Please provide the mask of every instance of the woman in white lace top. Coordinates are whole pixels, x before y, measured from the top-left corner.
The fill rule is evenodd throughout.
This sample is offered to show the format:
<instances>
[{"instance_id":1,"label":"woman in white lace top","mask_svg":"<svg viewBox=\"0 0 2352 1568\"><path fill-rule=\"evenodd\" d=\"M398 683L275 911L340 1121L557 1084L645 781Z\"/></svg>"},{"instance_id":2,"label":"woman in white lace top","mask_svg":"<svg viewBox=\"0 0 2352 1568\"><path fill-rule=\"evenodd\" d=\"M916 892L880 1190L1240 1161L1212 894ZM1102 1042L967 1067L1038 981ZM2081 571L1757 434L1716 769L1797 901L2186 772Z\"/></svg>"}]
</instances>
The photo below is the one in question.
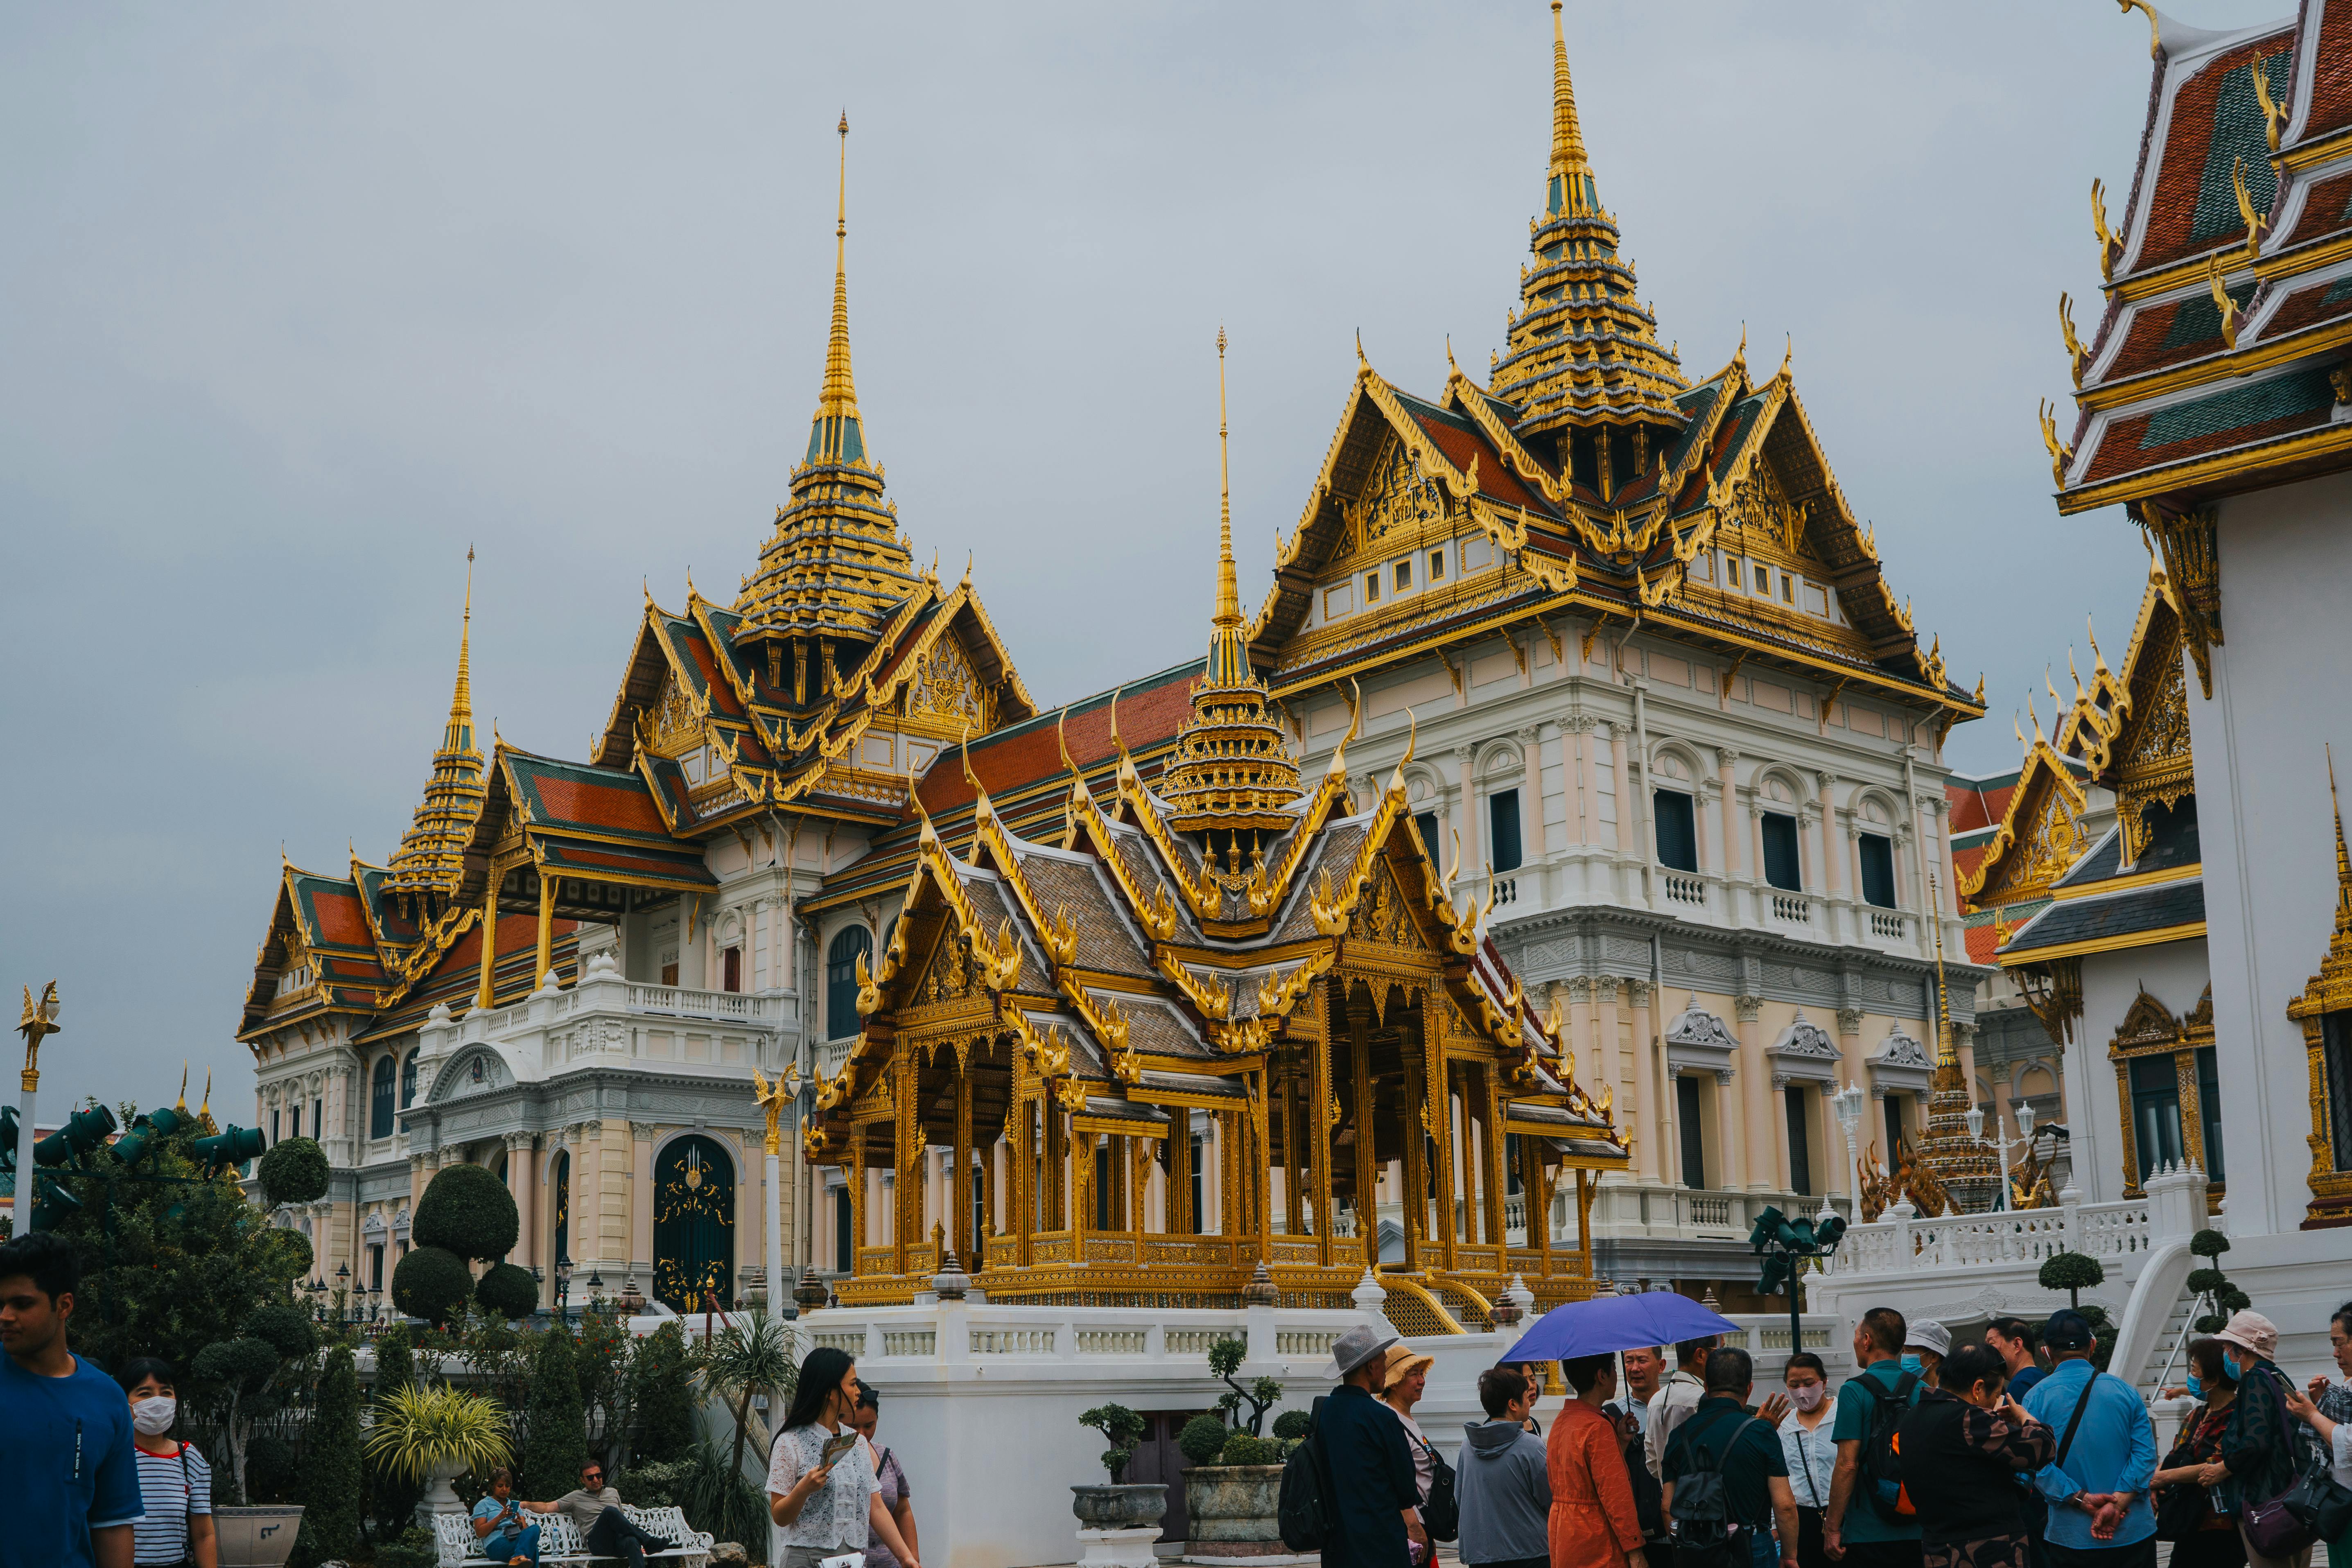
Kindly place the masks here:
<instances>
[{"instance_id":1,"label":"woman in white lace top","mask_svg":"<svg viewBox=\"0 0 2352 1568\"><path fill-rule=\"evenodd\" d=\"M847 1424L856 1411L859 1390L852 1356L842 1350L820 1346L802 1363L792 1405L772 1451L768 1489L772 1519L781 1532L779 1568L813 1568L824 1557L866 1551L870 1533L889 1549L904 1568L921 1568L881 1498L873 1465L854 1445L829 1465L823 1461L829 1440L856 1435Z\"/></svg>"}]
</instances>

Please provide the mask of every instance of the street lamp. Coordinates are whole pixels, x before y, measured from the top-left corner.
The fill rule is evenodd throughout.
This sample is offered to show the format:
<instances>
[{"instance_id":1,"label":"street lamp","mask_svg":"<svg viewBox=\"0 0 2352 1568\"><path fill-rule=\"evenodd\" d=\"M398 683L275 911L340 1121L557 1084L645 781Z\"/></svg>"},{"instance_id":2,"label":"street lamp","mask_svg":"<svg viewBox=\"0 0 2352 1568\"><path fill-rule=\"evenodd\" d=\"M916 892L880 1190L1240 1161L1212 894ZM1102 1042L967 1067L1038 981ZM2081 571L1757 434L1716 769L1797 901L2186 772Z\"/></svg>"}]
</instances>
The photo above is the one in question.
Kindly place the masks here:
<instances>
[{"instance_id":1,"label":"street lamp","mask_svg":"<svg viewBox=\"0 0 2352 1568\"><path fill-rule=\"evenodd\" d=\"M567 1254L559 1254L554 1266L554 1272L557 1283L557 1303L559 1319L568 1316L568 1289L573 1266Z\"/></svg>"},{"instance_id":2,"label":"street lamp","mask_svg":"<svg viewBox=\"0 0 2352 1568\"><path fill-rule=\"evenodd\" d=\"M1850 1199L1854 1205L1854 1221L1861 1222L1859 1174L1856 1134L1864 1111L1866 1097L1862 1089L1849 1081L1844 1089L1831 1097L1831 1103L1845 1143L1850 1178Z\"/></svg>"},{"instance_id":3,"label":"street lamp","mask_svg":"<svg viewBox=\"0 0 2352 1568\"><path fill-rule=\"evenodd\" d=\"M2014 1104L2012 1114L2019 1136L2015 1141L2003 1137L1997 1115L1994 1128L1995 1137L1989 1140L1983 1136L1985 1114L1982 1107L1973 1106L1964 1114L1969 1137L1979 1146L1995 1149L2000 1171L2000 1207L2004 1211L2011 1207L2009 1180L2009 1152L2013 1148L2029 1148L2032 1142L2035 1111L2031 1102L2021 1100Z\"/></svg>"}]
</instances>

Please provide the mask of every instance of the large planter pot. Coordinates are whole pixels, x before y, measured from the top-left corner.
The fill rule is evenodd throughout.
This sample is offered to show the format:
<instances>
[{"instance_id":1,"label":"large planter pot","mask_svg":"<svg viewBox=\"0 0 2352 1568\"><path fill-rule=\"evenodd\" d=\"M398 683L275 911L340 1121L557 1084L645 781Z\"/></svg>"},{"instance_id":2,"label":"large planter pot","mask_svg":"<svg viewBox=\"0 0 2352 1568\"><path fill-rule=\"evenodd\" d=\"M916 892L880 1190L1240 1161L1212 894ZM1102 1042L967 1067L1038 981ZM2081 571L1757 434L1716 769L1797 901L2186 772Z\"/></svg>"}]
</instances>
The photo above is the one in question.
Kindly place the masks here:
<instances>
[{"instance_id":1,"label":"large planter pot","mask_svg":"<svg viewBox=\"0 0 2352 1568\"><path fill-rule=\"evenodd\" d=\"M303 1510L299 1505L215 1508L213 1514L220 1568L281 1568L288 1560L295 1543Z\"/></svg>"},{"instance_id":2,"label":"large planter pot","mask_svg":"<svg viewBox=\"0 0 2352 1568\"><path fill-rule=\"evenodd\" d=\"M1160 1483L1073 1485L1074 1512L1083 1527L1093 1530L1127 1530L1158 1525L1166 1511L1166 1484Z\"/></svg>"},{"instance_id":3,"label":"large planter pot","mask_svg":"<svg viewBox=\"0 0 2352 1568\"><path fill-rule=\"evenodd\" d=\"M1274 1555L1287 1552L1279 1542L1278 1508L1283 1465L1194 1467L1183 1472L1190 1538L1194 1555Z\"/></svg>"},{"instance_id":4,"label":"large planter pot","mask_svg":"<svg viewBox=\"0 0 2352 1568\"><path fill-rule=\"evenodd\" d=\"M465 1472L466 1465L458 1461L444 1461L434 1465L428 1473L426 1489L415 1510L415 1517L419 1523L431 1528L430 1520L436 1515L467 1512L466 1505L456 1492L452 1484L455 1479Z\"/></svg>"}]
</instances>

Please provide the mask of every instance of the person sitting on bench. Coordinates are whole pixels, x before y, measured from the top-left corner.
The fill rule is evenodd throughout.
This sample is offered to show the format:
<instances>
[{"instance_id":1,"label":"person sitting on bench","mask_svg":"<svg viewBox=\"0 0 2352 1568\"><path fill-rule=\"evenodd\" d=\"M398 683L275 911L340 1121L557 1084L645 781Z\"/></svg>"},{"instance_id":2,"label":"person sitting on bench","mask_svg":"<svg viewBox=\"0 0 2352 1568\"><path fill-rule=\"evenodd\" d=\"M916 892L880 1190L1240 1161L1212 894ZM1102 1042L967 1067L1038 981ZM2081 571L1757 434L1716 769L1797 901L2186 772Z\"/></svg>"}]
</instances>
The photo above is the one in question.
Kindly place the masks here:
<instances>
[{"instance_id":1,"label":"person sitting on bench","mask_svg":"<svg viewBox=\"0 0 2352 1568\"><path fill-rule=\"evenodd\" d=\"M677 1550L676 1543L643 1533L625 1514L617 1491L605 1485L602 1464L593 1459L583 1465L580 1488L549 1502L522 1502L521 1508L539 1513L562 1512L569 1516L580 1531L585 1550L593 1556L618 1558L630 1568L644 1568L646 1553Z\"/></svg>"}]
</instances>

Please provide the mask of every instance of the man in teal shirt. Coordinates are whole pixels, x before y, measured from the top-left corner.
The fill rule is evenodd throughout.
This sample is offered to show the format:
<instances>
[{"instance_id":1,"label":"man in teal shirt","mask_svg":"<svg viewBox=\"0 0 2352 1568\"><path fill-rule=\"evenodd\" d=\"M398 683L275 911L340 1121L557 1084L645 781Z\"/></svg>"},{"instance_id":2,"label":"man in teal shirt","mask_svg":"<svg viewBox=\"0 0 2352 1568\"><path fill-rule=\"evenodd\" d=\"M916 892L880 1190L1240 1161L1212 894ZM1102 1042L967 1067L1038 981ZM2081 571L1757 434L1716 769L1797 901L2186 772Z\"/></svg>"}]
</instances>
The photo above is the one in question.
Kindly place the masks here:
<instances>
[{"instance_id":1,"label":"man in teal shirt","mask_svg":"<svg viewBox=\"0 0 2352 1568\"><path fill-rule=\"evenodd\" d=\"M1832 1431L1838 1456L1823 1523L1823 1545L1829 1557L1855 1568L1921 1568L1921 1534L1916 1521L1895 1521L1884 1513L1869 1495L1870 1484L1863 1473L1864 1450L1880 1398L1899 1398L1906 1408L1919 1402L1921 1385L1916 1373L1906 1372L1900 1360L1908 1328L1902 1313L1880 1307L1864 1314L1851 1345L1855 1363L1865 1370L1841 1385Z\"/></svg>"}]
</instances>

